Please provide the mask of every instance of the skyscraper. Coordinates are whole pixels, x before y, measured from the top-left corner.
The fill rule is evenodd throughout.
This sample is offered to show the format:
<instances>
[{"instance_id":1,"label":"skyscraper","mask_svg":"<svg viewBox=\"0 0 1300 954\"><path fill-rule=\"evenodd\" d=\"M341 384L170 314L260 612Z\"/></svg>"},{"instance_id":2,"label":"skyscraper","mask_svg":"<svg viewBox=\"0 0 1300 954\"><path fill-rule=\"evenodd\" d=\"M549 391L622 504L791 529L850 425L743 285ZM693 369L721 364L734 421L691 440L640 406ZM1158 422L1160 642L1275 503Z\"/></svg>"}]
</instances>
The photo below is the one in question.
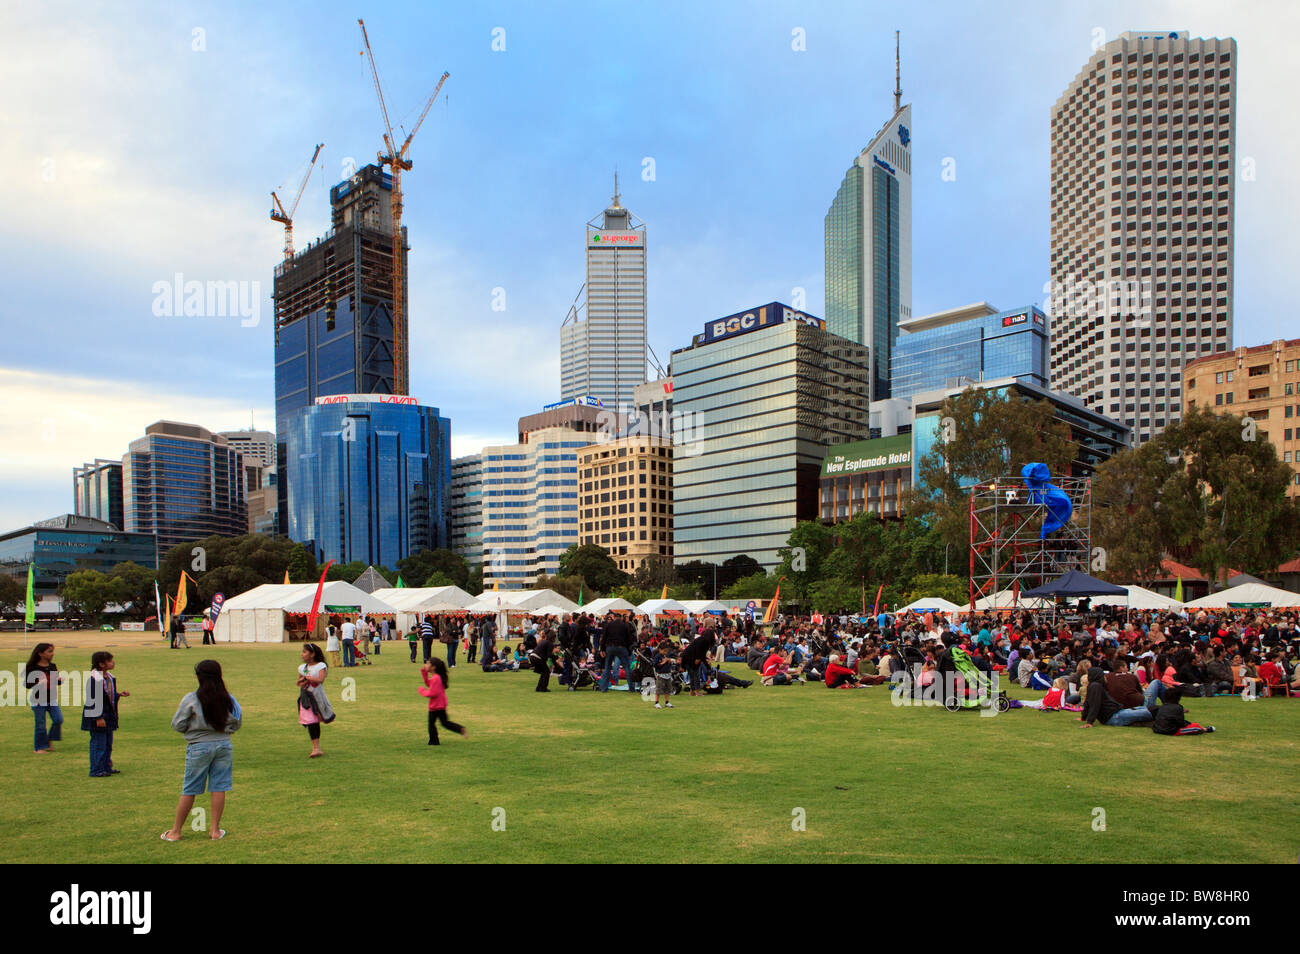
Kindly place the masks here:
<instances>
[{"instance_id":1,"label":"skyscraper","mask_svg":"<svg viewBox=\"0 0 1300 954\"><path fill-rule=\"evenodd\" d=\"M285 444L289 416L298 409L312 405L319 396L339 394L406 393L405 383L397 389L394 380L392 305L392 177L372 163L331 189L332 228L325 236L276 267L274 285L275 317L275 389L280 528L289 526Z\"/></svg>"},{"instance_id":2,"label":"skyscraper","mask_svg":"<svg viewBox=\"0 0 1300 954\"><path fill-rule=\"evenodd\" d=\"M125 532L155 534L160 557L174 546L192 543L211 535L238 536L248 532L242 456L224 438L196 425L161 420L147 427L144 437L132 441L122 459L122 473Z\"/></svg>"},{"instance_id":3,"label":"skyscraper","mask_svg":"<svg viewBox=\"0 0 1300 954\"><path fill-rule=\"evenodd\" d=\"M586 225L586 315L574 308L561 327L561 400L591 396L614 410L631 403L633 388L646 380L647 338L646 285L646 237L644 225L621 206L616 175L612 205Z\"/></svg>"},{"instance_id":4,"label":"skyscraper","mask_svg":"<svg viewBox=\"0 0 1300 954\"><path fill-rule=\"evenodd\" d=\"M123 470L121 461L98 459L74 469L74 515L97 518L110 524L118 530L124 529L124 510L122 476Z\"/></svg>"},{"instance_id":5,"label":"skyscraper","mask_svg":"<svg viewBox=\"0 0 1300 954\"><path fill-rule=\"evenodd\" d=\"M1186 31L1149 33L1126 32L1096 51L1053 106L1051 124L1051 376L1053 389L1075 394L1094 410L1126 423L1136 444L1150 439L1181 417L1183 364L1199 356L1229 349L1232 342L1236 42L1231 39L1191 39Z\"/></svg>"},{"instance_id":6,"label":"skyscraper","mask_svg":"<svg viewBox=\"0 0 1300 954\"><path fill-rule=\"evenodd\" d=\"M899 322L911 318L911 107L902 105L896 62L895 110L887 123L865 147L848 170L825 218L825 315L827 331L866 346L871 350L871 396L874 401L890 397L890 362Z\"/></svg>"}]
</instances>

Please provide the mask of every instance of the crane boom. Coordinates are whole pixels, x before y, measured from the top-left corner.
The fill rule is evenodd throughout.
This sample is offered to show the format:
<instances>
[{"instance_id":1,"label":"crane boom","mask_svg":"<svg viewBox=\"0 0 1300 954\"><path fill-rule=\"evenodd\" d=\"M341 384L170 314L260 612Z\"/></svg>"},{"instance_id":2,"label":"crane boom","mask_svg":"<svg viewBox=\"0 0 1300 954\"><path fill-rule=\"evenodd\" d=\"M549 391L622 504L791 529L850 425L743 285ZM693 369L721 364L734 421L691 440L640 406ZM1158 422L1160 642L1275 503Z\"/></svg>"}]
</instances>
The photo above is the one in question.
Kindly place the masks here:
<instances>
[{"instance_id":1,"label":"crane boom","mask_svg":"<svg viewBox=\"0 0 1300 954\"><path fill-rule=\"evenodd\" d=\"M271 195L275 206L270 213L270 219L284 224L285 238L284 254L286 261L291 260L293 256L293 216L304 192L324 143L316 146L307 171L299 186L290 208L286 211L276 192L272 190Z\"/></svg>"},{"instance_id":2,"label":"crane boom","mask_svg":"<svg viewBox=\"0 0 1300 954\"><path fill-rule=\"evenodd\" d=\"M391 201L391 214L393 354L393 372L392 389L394 394L407 394L409 389L406 299L406 278L402 229L403 196L401 184L401 171L411 169L413 164L405 157L411 142L423 122L449 74L444 72L410 133L406 137L400 148L397 148L375 61L363 20L358 20L384 125L383 141L385 149L377 155L380 166L389 166L392 178Z\"/></svg>"}]
</instances>

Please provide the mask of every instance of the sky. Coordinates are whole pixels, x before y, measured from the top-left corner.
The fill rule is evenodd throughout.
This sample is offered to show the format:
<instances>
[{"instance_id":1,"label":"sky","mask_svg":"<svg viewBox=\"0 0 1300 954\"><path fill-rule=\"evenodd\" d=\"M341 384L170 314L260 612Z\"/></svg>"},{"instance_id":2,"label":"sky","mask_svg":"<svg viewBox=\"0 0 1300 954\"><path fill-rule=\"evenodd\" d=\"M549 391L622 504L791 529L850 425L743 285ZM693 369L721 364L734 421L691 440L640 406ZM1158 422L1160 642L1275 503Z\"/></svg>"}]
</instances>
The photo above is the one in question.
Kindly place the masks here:
<instances>
[{"instance_id":1,"label":"sky","mask_svg":"<svg viewBox=\"0 0 1300 954\"><path fill-rule=\"evenodd\" d=\"M508 3L235 3L8 4L0 12L0 167L3 180L0 388L0 533L72 509L72 468L97 457L117 458L156 419L182 420L217 430L273 426L272 280L284 233L268 216L271 190L292 196L317 143L326 144L294 218L298 248L329 228L328 188L376 156L383 127L356 20L364 17L393 123L409 129L444 69L451 75L409 150L415 167L403 176L410 249L411 393L451 418L454 455L514 439L516 418L559 398L559 327L584 279L584 224L608 205L618 170L623 204L647 224L649 343L663 363L709 320L775 299L823 313L823 218L852 160L893 113L894 31L901 30L903 100L913 105L913 314L984 300L1004 309L1043 301L1049 266L1049 110L1096 46L1127 30L1177 30L1238 40L1235 346L1298 335L1288 282L1299 252L1300 185L1292 172L1300 135L1292 104L1292 37L1300 26L1300 6L1286 2L918 3ZM172 287L190 282L235 282L249 306L234 316L168 314Z\"/></svg>"}]
</instances>

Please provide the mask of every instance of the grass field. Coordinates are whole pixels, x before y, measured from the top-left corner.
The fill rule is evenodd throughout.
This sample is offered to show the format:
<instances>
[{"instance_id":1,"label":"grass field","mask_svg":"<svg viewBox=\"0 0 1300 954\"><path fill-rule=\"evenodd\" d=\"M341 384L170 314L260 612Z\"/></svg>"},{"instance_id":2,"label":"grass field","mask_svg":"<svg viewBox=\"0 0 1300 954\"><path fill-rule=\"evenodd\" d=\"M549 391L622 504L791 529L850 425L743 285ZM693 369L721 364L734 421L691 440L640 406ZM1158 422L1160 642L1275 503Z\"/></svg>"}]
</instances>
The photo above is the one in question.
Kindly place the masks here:
<instances>
[{"instance_id":1,"label":"grass field","mask_svg":"<svg viewBox=\"0 0 1300 954\"><path fill-rule=\"evenodd\" d=\"M219 646L170 651L154 637L59 633L55 660L63 670L88 669L89 647L109 646L116 655L120 688L128 689L113 757L122 775L91 780L79 710L65 710L65 739L52 755L32 755L32 714L24 705L0 707L0 862L618 862L915 862L1296 862L1300 846L1300 702L1290 700L1190 699L1191 718L1218 726L1216 735L1165 739L1144 728L1082 730L1074 714L1016 710L994 718L891 705L888 690L830 691L819 685L731 690L721 697L680 698L674 711L656 711L636 695L531 691L536 677L460 666L451 673L450 715L470 732L429 748L418 671L402 645L390 642L372 667L333 670L325 686L339 718L322 732L326 757L309 761L307 732L295 722L297 646ZM168 726L181 696L195 687L191 667L207 655L219 660L244 711L244 728L235 735L235 784L222 825L230 834L219 843L188 829L182 843L163 844L181 786L185 741ZM27 656L11 633L0 644L0 668L14 673ZM343 677L355 679L355 701L343 701ZM1105 810L1105 831L1093 830L1097 807ZM799 808L807 830L793 830Z\"/></svg>"}]
</instances>

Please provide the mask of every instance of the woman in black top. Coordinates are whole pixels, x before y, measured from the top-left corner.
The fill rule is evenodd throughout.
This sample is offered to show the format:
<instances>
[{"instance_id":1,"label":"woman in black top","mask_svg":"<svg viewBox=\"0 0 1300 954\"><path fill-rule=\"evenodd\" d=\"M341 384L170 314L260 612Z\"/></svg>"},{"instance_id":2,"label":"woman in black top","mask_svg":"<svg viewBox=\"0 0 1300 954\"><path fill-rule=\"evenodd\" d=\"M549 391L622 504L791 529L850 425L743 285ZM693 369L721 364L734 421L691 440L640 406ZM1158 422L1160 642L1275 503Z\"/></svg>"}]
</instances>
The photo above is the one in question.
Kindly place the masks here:
<instances>
[{"instance_id":1,"label":"woman in black top","mask_svg":"<svg viewBox=\"0 0 1300 954\"><path fill-rule=\"evenodd\" d=\"M61 741L61 730L63 718L58 702L58 687L63 681L53 660L54 644L42 641L36 645L26 665L25 685L30 690L29 701L35 717L34 752L39 754L52 752L51 742ZM46 720L47 712L51 723L47 732Z\"/></svg>"}]
</instances>

